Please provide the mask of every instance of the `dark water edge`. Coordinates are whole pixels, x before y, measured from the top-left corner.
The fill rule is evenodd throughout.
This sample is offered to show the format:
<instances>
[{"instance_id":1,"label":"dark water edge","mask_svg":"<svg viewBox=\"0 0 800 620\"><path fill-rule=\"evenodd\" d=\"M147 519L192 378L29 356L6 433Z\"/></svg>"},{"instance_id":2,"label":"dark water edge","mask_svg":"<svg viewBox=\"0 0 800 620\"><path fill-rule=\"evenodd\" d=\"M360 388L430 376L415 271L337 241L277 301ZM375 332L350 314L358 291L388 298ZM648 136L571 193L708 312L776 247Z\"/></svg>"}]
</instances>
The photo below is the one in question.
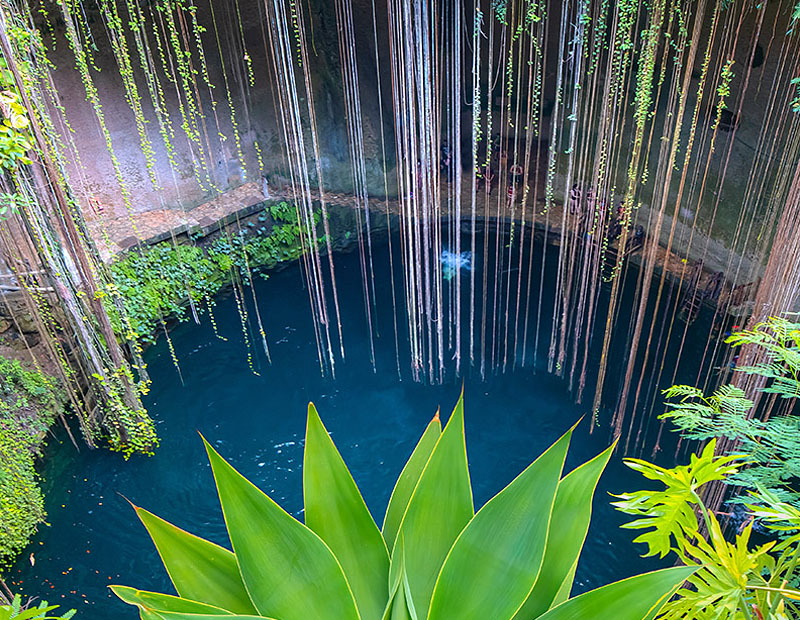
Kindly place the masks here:
<instances>
[{"instance_id":1,"label":"dark water edge","mask_svg":"<svg viewBox=\"0 0 800 620\"><path fill-rule=\"evenodd\" d=\"M199 326L184 323L173 330L172 339L180 365L183 385L163 339L146 353L154 386L145 403L157 422L161 445L154 458L135 457L126 463L120 456L101 450L78 452L61 436L49 445L42 474L49 521L7 576L16 589L79 610L78 619L137 618L135 610L117 601L106 587L114 583L173 593L168 578L145 532L125 498L192 532L227 546L225 529L199 431L246 476L297 517L302 519L302 455L306 405L314 401L376 519L380 524L394 482L422 430L439 406L447 417L462 387L462 379L451 377L440 387L412 382L406 357L401 354L402 378L397 375L389 279L376 279L377 315L376 370L370 364L357 253L337 255L336 263L347 359L336 366L336 380L321 376L309 308L299 266L295 265L256 282L258 302L270 342L273 364L267 366L257 338L252 342L256 376L248 366L236 303L230 293L219 298L215 315L226 342L216 337L207 319ZM586 416L575 435L566 467L571 468L602 451L609 444L608 411L601 412L602 425L589 434L590 404L576 405L564 381L545 372L552 300L545 303L538 364L503 374L490 372L482 382L476 369L468 369L464 380L467 442L476 507L486 502L582 416ZM617 453L610 464L596 494L592 524L577 573L576 593L656 567L658 563L637 557L644 550L632 544L633 533L618 528L624 520L610 508L608 493L643 488L647 482L624 467ZM703 316L690 331L678 380L693 382L708 330L709 317ZM626 357L623 338L612 352L608 393L611 406ZM636 277L629 276L623 292L619 321L629 320ZM375 254L375 274L389 273L384 240ZM554 252L549 248L545 271L545 292L554 284ZM670 462L672 437L668 433L660 459ZM490 243L490 268L495 249Z\"/></svg>"}]
</instances>

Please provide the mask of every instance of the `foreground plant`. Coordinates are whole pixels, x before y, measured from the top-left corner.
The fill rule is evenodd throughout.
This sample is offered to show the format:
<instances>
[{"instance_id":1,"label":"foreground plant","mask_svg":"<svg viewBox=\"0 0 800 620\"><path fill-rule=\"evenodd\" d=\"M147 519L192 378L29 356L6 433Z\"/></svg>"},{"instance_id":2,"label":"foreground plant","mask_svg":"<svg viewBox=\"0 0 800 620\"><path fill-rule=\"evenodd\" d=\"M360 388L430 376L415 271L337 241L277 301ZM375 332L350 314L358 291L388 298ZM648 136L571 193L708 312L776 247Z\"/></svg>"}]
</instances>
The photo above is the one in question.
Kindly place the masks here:
<instances>
[{"instance_id":1,"label":"foreground plant","mask_svg":"<svg viewBox=\"0 0 800 620\"><path fill-rule=\"evenodd\" d=\"M800 477L800 443L796 440L800 433L800 417L796 413L796 408L786 407L788 414L782 415L778 412L762 420L758 411L753 411L754 403L743 390L733 385L723 385L708 397L696 387L677 385L666 390L669 409L660 418L672 420L684 438L705 441L712 438L724 438L736 441L740 451L749 455L750 464L725 480L745 491L764 490L800 510L800 493L793 481ZM735 332L725 341L735 346L748 345L762 350L764 360L753 366L737 366L734 371L764 377L765 385L757 391L785 401L792 401L800 396L800 323L776 316L747 330ZM734 503L750 503L754 500L746 492L732 499Z\"/></svg>"},{"instance_id":2,"label":"foreground plant","mask_svg":"<svg viewBox=\"0 0 800 620\"><path fill-rule=\"evenodd\" d=\"M25 608L22 604L21 597L16 594L10 604L0 605L0 620L69 620L75 615L76 610L71 610L61 615L56 616L50 614L59 607L56 605L50 605L45 601L40 602L36 607L30 607Z\"/></svg>"},{"instance_id":3,"label":"foreground plant","mask_svg":"<svg viewBox=\"0 0 800 620\"><path fill-rule=\"evenodd\" d=\"M464 438L463 402L461 398L443 432L437 414L428 426L397 481L381 529L376 525L355 483L314 408L309 404L303 473L305 524L297 521L228 464L207 442L207 449L232 547L232 552L183 531L140 508L135 508L156 546L179 597L116 586L112 588L123 601L138 606L144 620L203 620L222 615L237 619L272 618L278 620L471 620L570 620L587 619L650 620L673 590L694 572L694 568L678 567L636 576L569 599L578 559L588 530L594 490L615 446L562 477L572 428L475 515Z\"/></svg>"},{"instance_id":4,"label":"foreground plant","mask_svg":"<svg viewBox=\"0 0 800 620\"><path fill-rule=\"evenodd\" d=\"M745 458L740 455L715 456L716 442L712 439L699 455L692 455L690 464L668 469L637 459L627 459L626 464L647 478L664 484L664 490L647 490L619 495L615 507L637 518L623 527L644 531L635 541L648 545L646 556L675 554L686 566L694 566L699 569L665 606L657 617L661 620L787 620L800 617L800 592L786 586L797 582L800 557L800 511L766 491L754 495L749 507L768 529L786 535L783 541L751 546L752 521L748 522L730 541L725 537L717 517L705 505L701 498L704 485L736 475ZM697 514L701 514L706 535L701 534Z\"/></svg>"}]
</instances>

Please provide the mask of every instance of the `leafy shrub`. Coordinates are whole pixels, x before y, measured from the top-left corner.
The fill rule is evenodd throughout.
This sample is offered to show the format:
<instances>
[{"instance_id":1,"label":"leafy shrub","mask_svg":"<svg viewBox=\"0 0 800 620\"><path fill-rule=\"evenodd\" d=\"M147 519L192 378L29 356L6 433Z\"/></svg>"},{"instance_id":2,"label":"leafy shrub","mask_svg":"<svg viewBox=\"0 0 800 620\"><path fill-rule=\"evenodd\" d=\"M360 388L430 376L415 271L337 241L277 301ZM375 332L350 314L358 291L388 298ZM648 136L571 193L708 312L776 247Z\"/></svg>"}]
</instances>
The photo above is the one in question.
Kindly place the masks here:
<instances>
[{"instance_id":1,"label":"leafy shrub","mask_svg":"<svg viewBox=\"0 0 800 620\"><path fill-rule=\"evenodd\" d=\"M5 59L0 59L0 112L3 118L0 122L0 169L12 171L22 164L30 164L32 160L28 157L28 153L33 147L33 140L30 130L30 120L17 92L14 78L7 66Z\"/></svg>"},{"instance_id":2,"label":"leafy shrub","mask_svg":"<svg viewBox=\"0 0 800 620\"><path fill-rule=\"evenodd\" d=\"M65 397L52 378L33 370L27 370L18 362L0 358L0 562L7 562L21 549L27 545L29 540L45 517L43 499L34 465L42 443L42 437L64 407Z\"/></svg>"},{"instance_id":3,"label":"leafy shrub","mask_svg":"<svg viewBox=\"0 0 800 620\"><path fill-rule=\"evenodd\" d=\"M184 321L189 318L189 301L199 313L204 303L213 303L210 299L236 277L248 284L253 270L272 267L281 262L297 259L302 253L304 232L298 223L296 209L290 203L283 202L267 207L258 218L258 223L246 226L239 232L222 235L205 250L197 246L163 243L132 251L111 265L112 280L123 301L132 336L151 341L162 322L168 318ZM108 307L116 330L119 334L127 332L118 311L109 302ZM319 223L319 216L315 215L314 224Z\"/></svg>"},{"instance_id":4,"label":"leafy shrub","mask_svg":"<svg viewBox=\"0 0 800 620\"><path fill-rule=\"evenodd\" d=\"M800 553L800 511L768 494L752 497L750 509L770 529L778 533L792 533L781 542L773 541L759 545L751 545L752 520L737 532L733 541L726 540L716 515L701 500L703 487L710 482L722 480L736 474L746 457L739 455L715 456L716 442L712 439L699 455L692 455L690 464L668 469L637 459L626 459L626 464L647 478L664 485L665 489L639 491L619 495L615 507L636 519L622 527L644 531L635 541L647 545L646 556L675 554L685 566L696 567L697 571L656 616L658 620L787 620L800 617L800 592L787 586L797 581ZM699 512L706 534L701 534L697 516Z\"/></svg>"},{"instance_id":5,"label":"leafy shrub","mask_svg":"<svg viewBox=\"0 0 800 620\"><path fill-rule=\"evenodd\" d=\"M23 607L20 595L16 595L9 605L0 605L0 620L69 620L75 615L76 610L71 610L58 616L48 615L53 611L59 607L56 605L51 606L45 601L40 602L36 607Z\"/></svg>"},{"instance_id":6,"label":"leafy shrub","mask_svg":"<svg viewBox=\"0 0 800 620\"><path fill-rule=\"evenodd\" d=\"M206 445L233 552L194 536L139 508L135 509L150 534L179 597L116 586L111 589L124 601L138 607L147 620L201 620L219 616L254 620L265 617L286 620L410 620L415 618L474 620L567 620L581 618L613 618L617 620L642 620L660 607L668 593L696 570L682 567L642 574L569 599L577 563L589 526L592 500L597 483L613 451L613 446L562 478L572 428L475 514L464 436L463 403L461 399L443 431L437 414L422 436L395 485L381 530L373 519L355 483L313 405L309 405L303 471L305 525L296 520L229 465L210 445Z\"/></svg>"},{"instance_id":7,"label":"leafy shrub","mask_svg":"<svg viewBox=\"0 0 800 620\"><path fill-rule=\"evenodd\" d=\"M792 412L788 415L773 416L764 422L753 416L753 403L740 388L726 384L707 397L697 388L689 386L673 386L664 392L670 400L668 411L660 417L672 420L679 430L686 438L700 440L722 437L739 441L740 450L752 458L752 464L726 480L731 484L751 491L766 490L780 500L800 508L800 490L796 486L800 476L800 416ZM726 340L736 346L747 344L763 349L767 355L766 361L755 366L737 367L735 371L762 376L768 381L761 391L785 399L794 399L800 396L800 324L781 318L771 318L751 329L734 333ZM731 501L745 503L751 500L744 497Z\"/></svg>"}]
</instances>

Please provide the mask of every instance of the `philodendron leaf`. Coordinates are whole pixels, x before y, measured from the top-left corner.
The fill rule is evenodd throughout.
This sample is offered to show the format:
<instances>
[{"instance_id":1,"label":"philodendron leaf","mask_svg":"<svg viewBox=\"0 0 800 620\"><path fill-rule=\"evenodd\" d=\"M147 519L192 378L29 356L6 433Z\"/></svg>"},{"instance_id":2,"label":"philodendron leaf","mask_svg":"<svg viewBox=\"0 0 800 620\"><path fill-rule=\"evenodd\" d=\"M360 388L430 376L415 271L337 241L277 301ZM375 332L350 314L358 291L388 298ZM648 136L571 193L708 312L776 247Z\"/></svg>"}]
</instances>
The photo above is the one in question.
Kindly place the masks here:
<instances>
[{"instance_id":1,"label":"philodendron leaf","mask_svg":"<svg viewBox=\"0 0 800 620\"><path fill-rule=\"evenodd\" d=\"M136 513L148 531L156 547L173 584L181 597L227 610L234 613L247 614L256 612L242 581L234 554L228 550L191 534L175 526L143 509L136 507Z\"/></svg>"},{"instance_id":2,"label":"philodendron leaf","mask_svg":"<svg viewBox=\"0 0 800 620\"><path fill-rule=\"evenodd\" d=\"M552 509L572 433L571 429L505 488L482 507L456 540L446 560L436 583L428 616L429 620L443 620L453 618L461 620L510 620L524 602L536 582L545 552Z\"/></svg>"},{"instance_id":3,"label":"philodendron leaf","mask_svg":"<svg viewBox=\"0 0 800 620\"><path fill-rule=\"evenodd\" d=\"M435 416L428 425L403 469L394 487L387 509L382 530L383 535L391 553L398 531L412 494L441 434L441 425L438 410Z\"/></svg>"},{"instance_id":4,"label":"philodendron leaf","mask_svg":"<svg viewBox=\"0 0 800 620\"><path fill-rule=\"evenodd\" d=\"M125 603L149 610L213 615L232 615L231 613L223 609L184 598L157 593L138 590L123 586L111 586L110 589Z\"/></svg>"},{"instance_id":5,"label":"philodendron leaf","mask_svg":"<svg viewBox=\"0 0 800 620\"><path fill-rule=\"evenodd\" d=\"M591 460L581 465L561 480L558 486L552 515L543 565L547 569L542 571L526 601L514 617L515 620L528 620L544 613L552 606L568 598L574 576L574 571L587 534L591 517L592 501L597 484L616 446L616 442L612 446Z\"/></svg>"},{"instance_id":6,"label":"philodendron leaf","mask_svg":"<svg viewBox=\"0 0 800 620\"><path fill-rule=\"evenodd\" d=\"M680 566L647 573L616 582L591 591L569 600L539 616L537 620L580 620L608 618L615 620L642 620L655 609L663 605L677 584L681 583L694 573L697 568Z\"/></svg>"},{"instance_id":7,"label":"philodendron leaf","mask_svg":"<svg viewBox=\"0 0 800 620\"><path fill-rule=\"evenodd\" d=\"M354 596L362 620L378 620L382 616L388 596L389 557L385 542L341 456L324 426L313 404L309 404L303 472L303 483L306 525L326 543L341 565Z\"/></svg>"},{"instance_id":8,"label":"philodendron leaf","mask_svg":"<svg viewBox=\"0 0 800 620\"><path fill-rule=\"evenodd\" d=\"M405 555L404 565L410 587L411 599L408 606L415 608L420 618L426 618L435 582L445 558L457 536L474 515L472 492L469 479L464 430L463 393L440 437L412 495L400 527L397 539L404 541ZM395 579L399 571L398 550L394 548L390 570L390 584Z\"/></svg>"},{"instance_id":9,"label":"philodendron leaf","mask_svg":"<svg viewBox=\"0 0 800 620\"><path fill-rule=\"evenodd\" d=\"M228 532L245 586L258 612L264 616L272 616L285 620L358 620L359 616L350 590L341 567L327 545L312 531L287 513L271 499L234 469L206 441L206 448L214 475Z\"/></svg>"}]
</instances>

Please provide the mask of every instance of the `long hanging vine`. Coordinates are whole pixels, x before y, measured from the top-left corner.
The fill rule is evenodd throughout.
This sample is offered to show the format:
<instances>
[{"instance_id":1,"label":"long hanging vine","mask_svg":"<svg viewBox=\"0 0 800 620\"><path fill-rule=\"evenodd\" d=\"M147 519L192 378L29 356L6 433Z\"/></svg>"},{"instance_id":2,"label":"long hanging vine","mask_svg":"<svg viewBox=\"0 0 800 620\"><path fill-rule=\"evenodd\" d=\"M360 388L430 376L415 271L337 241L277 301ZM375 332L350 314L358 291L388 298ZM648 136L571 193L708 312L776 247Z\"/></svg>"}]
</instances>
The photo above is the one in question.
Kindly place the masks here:
<instances>
[{"instance_id":1,"label":"long hanging vine","mask_svg":"<svg viewBox=\"0 0 800 620\"><path fill-rule=\"evenodd\" d=\"M397 374L403 377L406 358L414 380L441 383L473 371L481 376L531 367L561 374L579 402L591 394L591 412L632 450L648 435L662 380L673 377L703 303L716 307L698 369L698 382L714 381L709 369L719 355L730 312L754 303L781 311L788 303L775 282L796 277L771 259L770 244L795 247L786 214L794 212L800 134L797 109L798 40L794 30L766 50L775 68L758 74L753 65L761 31L793 28L794 18L760 4L699 0L566 0L559 5L540 0L389 0L372 3L372 28L365 29L352 0L337 0L329 6L284 0L257 1L263 56L250 39L249 3L196 0L96 0L102 27L90 23L80 0L62 0L57 6L74 66L109 154L121 205L140 244L131 186L112 142L115 119L107 117L98 82L101 48L113 58L150 186L164 209L171 207L165 189L183 201L185 188L207 198L280 169L296 227L321 372L333 375L345 349L328 197L338 181L329 171L319 102L334 96L341 103L355 217L361 290L371 362L378 372L378 281L390 277ZM3 251L20 271L31 253L59 283L57 313L42 285L28 285L28 304L36 311L53 357L63 361L63 382L76 387L88 380L121 446L139 411L135 381L147 375L130 321L82 220L90 182L51 74L43 36L56 26L43 17L41 35L26 2L3 0L14 84L0 99L6 124L0 145L4 201L17 206L10 225L30 238L19 245L7 230L0 238ZM232 289L252 371L260 371L252 344L257 339L270 359L265 325L240 220L232 217L219 234L234 259L224 280ZM391 275L374 272L379 249L369 184L372 156L381 158ZM336 49L342 89L329 87L318 70L318 23L335 23ZM755 144L744 144L738 124L747 96L768 102ZM723 208L734 219L727 262L711 275ZM198 290L186 272L184 287L194 318L206 307L216 334L212 297ZM722 198L735 158L746 159L750 171L741 196ZM256 121L261 100L273 99L275 126L266 131ZM97 310L102 306L116 313L125 333L112 336ZM377 107L365 99L375 97L360 51L374 52ZM57 322L64 314L71 324L74 341L61 342ZM97 417L87 406L82 417L85 433L93 437ZM71 350L80 350L85 363L77 373L68 365ZM133 369L109 342L122 335ZM267 133L275 133L282 162L264 146ZM380 156L370 149L370 128L380 128ZM103 236L109 223L99 216Z\"/></svg>"}]
</instances>

